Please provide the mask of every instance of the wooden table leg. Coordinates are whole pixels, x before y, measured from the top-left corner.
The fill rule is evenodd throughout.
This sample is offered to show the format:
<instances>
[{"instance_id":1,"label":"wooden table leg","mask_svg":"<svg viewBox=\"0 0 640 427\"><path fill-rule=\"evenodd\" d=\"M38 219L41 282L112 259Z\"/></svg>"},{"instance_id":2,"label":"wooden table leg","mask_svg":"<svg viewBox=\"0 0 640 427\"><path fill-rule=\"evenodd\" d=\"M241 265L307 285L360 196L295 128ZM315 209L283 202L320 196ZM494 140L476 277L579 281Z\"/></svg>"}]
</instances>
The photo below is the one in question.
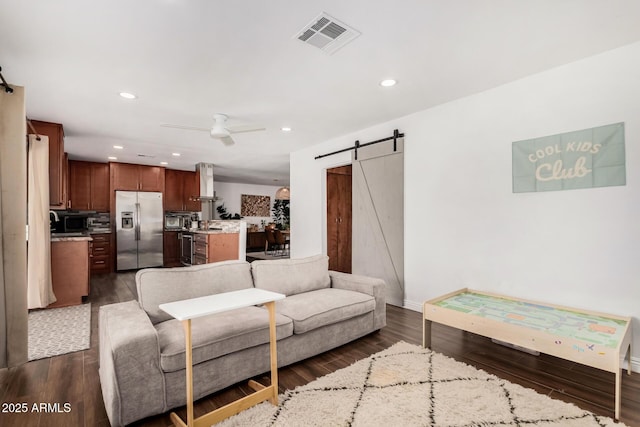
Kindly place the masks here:
<instances>
[{"instance_id":1,"label":"wooden table leg","mask_svg":"<svg viewBox=\"0 0 640 427\"><path fill-rule=\"evenodd\" d=\"M193 397L193 376L192 351L191 318L186 320L182 321L185 337L186 376L186 383L187 427L194 427Z\"/></svg>"},{"instance_id":2,"label":"wooden table leg","mask_svg":"<svg viewBox=\"0 0 640 427\"><path fill-rule=\"evenodd\" d=\"M430 320L424 319L423 330L423 348L431 348L431 327L432 323Z\"/></svg>"},{"instance_id":3,"label":"wooden table leg","mask_svg":"<svg viewBox=\"0 0 640 427\"><path fill-rule=\"evenodd\" d=\"M270 343L271 380L271 384L273 391L272 397L269 399L273 405L278 405L278 373L277 358L276 335L275 302L272 301L265 304L269 312L269 321Z\"/></svg>"}]
</instances>

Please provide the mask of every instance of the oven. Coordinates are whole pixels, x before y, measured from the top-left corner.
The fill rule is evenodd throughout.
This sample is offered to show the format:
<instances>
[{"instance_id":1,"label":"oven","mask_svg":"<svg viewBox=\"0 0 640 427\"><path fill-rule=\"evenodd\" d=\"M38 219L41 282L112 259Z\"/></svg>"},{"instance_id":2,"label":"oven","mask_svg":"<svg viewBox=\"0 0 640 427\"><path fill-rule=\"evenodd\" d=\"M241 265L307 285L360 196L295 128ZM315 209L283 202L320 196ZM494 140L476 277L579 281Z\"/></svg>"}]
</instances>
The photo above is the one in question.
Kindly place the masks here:
<instances>
[{"instance_id":1,"label":"oven","mask_svg":"<svg viewBox=\"0 0 640 427\"><path fill-rule=\"evenodd\" d=\"M182 264L188 266L192 265L193 261L193 235L190 233L181 233L181 243L180 247L181 249L180 256L180 260Z\"/></svg>"}]
</instances>

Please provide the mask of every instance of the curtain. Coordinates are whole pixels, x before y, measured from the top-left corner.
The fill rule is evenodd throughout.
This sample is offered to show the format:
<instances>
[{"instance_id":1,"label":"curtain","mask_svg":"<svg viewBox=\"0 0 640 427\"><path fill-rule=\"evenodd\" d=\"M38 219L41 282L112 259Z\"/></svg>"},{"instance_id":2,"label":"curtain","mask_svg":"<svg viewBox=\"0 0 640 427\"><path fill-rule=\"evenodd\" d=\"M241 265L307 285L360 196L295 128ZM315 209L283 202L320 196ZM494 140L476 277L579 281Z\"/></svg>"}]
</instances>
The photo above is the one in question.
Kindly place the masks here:
<instances>
[{"instance_id":1,"label":"curtain","mask_svg":"<svg viewBox=\"0 0 640 427\"><path fill-rule=\"evenodd\" d=\"M24 87L14 86L12 95L0 89L0 245L0 368L17 366L27 361L28 355L27 267L27 251L25 233L27 214L27 153L25 137L26 132Z\"/></svg>"},{"instance_id":2,"label":"curtain","mask_svg":"<svg viewBox=\"0 0 640 427\"><path fill-rule=\"evenodd\" d=\"M52 288L51 273L50 235L49 214L49 144L47 136L42 136L40 141L36 140L36 135L29 135L28 160L28 221L29 229L27 262L28 270L27 293L29 309L38 308L43 308L56 301Z\"/></svg>"}]
</instances>

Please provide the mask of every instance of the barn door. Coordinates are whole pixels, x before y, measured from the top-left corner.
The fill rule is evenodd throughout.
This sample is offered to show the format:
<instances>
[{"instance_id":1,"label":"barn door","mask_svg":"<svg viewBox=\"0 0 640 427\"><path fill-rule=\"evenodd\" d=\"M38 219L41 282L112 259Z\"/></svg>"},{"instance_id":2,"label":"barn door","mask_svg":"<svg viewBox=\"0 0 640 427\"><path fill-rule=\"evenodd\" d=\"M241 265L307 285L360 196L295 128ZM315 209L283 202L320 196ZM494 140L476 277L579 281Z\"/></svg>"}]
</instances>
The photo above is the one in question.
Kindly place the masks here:
<instances>
[{"instance_id":1,"label":"barn door","mask_svg":"<svg viewBox=\"0 0 640 427\"><path fill-rule=\"evenodd\" d=\"M351 194L352 184L352 168L350 164L342 167L327 169L327 254L329 257L329 269L332 270L350 273L352 268L352 250L351 246L352 224L351 220L352 198Z\"/></svg>"},{"instance_id":2,"label":"barn door","mask_svg":"<svg viewBox=\"0 0 640 427\"><path fill-rule=\"evenodd\" d=\"M404 159L403 153L404 138L399 138L394 152L394 141L384 142L360 148L352 156L353 198L352 269L353 273L382 278L387 284L386 297L387 303L403 307L404 295Z\"/></svg>"}]
</instances>

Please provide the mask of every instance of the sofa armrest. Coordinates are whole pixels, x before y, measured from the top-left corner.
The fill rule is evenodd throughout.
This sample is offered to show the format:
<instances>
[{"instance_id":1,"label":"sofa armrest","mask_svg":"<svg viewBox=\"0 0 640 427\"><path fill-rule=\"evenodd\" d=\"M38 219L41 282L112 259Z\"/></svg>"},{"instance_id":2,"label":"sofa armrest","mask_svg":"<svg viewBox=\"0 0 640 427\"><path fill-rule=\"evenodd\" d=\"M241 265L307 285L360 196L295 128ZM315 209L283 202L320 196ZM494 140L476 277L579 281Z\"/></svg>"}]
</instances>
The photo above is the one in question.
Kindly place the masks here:
<instances>
[{"instance_id":1,"label":"sofa armrest","mask_svg":"<svg viewBox=\"0 0 640 427\"><path fill-rule=\"evenodd\" d=\"M141 309L137 301L129 301L123 303L113 304L100 307L99 314L99 346L100 366L99 373L105 407L112 426L121 426L153 414L165 412L165 395L164 376L160 366L160 352L157 333L145 311Z\"/></svg>"},{"instance_id":2,"label":"sofa armrest","mask_svg":"<svg viewBox=\"0 0 640 427\"><path fill-rule=\"evenodd\" d=\"M386 300L385 293L386 284L382 279L359 275L356 275L329 270L329 275L331 279L331 287L341 289L349 290L364 293L374 297L376 303L374 315L374 321L373 330L378 330L386 325Z\"/></svg>"}]
</instances>

